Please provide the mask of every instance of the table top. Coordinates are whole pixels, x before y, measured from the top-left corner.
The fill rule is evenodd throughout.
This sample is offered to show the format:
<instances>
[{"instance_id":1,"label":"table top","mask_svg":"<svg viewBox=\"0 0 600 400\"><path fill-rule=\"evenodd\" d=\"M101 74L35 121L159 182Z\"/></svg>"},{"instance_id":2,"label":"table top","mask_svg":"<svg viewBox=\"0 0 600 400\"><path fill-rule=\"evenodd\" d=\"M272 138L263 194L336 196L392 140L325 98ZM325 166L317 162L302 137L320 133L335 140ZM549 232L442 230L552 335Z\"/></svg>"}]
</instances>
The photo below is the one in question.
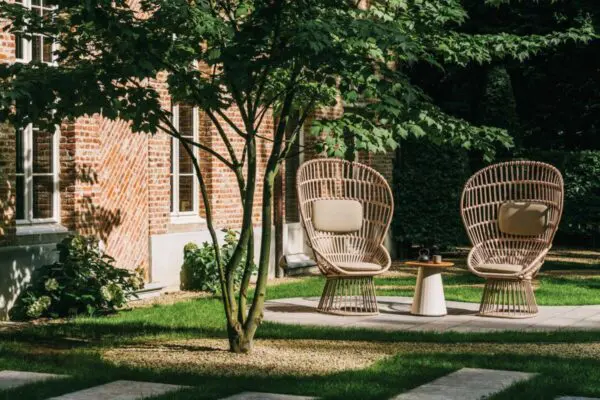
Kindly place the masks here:
<instances>
[{"instance_id":1,"label":"table top","mask_svg":"<svg viewBox=\"0 0 600 400\"><path fill-rule=\"evenodd\" d=\"M404 263L404 264L408 266L421 267L442 268L448 268L454 266L454 263L445 261L443 261L439 263L435 263L431 261L426 262L414 261L409 261Z\"/></svg>"}]
</instances>

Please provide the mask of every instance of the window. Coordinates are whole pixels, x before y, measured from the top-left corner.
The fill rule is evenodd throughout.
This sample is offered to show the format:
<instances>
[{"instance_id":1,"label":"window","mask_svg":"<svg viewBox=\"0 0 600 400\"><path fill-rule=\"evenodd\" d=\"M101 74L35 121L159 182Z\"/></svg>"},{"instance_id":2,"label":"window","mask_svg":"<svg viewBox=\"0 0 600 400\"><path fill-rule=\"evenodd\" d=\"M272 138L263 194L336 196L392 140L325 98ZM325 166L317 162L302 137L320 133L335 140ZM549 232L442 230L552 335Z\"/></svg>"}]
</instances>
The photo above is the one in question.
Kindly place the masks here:
<instances>
[{"instance_id":1,"label":"window","mask_svg":"<svg viewBox=\"0 0 600 400\"><path fill-rule=\"evenodd\" d=\"M28 224L55 223L59 222L59 187L58 140L59 132L46 132L30 124L25 128L16 130L16 216L17 224ZM36 62L53 63L54 59L53 55L54 45L52 40L42 35L36 35L27 39L19 35L15 35L15 56L18 62ZM19 4L30 9L42 17L47 16L54 6L48 5L46 0L15 0Z\"/></svg>"},{"instance_id":2,"label":"window","mask_svg":"<svg viewBox=\"0 0 600 400\"><path fill-rule=\"evenodd\" d=\"M15 56L18 61L24 62L28 62L32 61L36 62L53 63L53 57L54 44L51 39L40 35L35 35L30 39L26 39L17 34L15 37ZM47 0L16 0L16 3L21 4L25 7L30 9L43 17L49 14L49 13L54 7L47 4Z\"/></svg>"},{"instance_id":3,"label":"window","mask_svg":"<svg viewBox=\"0 0 600 400\"><path fill-rule=\"evenodd\" d=\"M59 207L58 144L58 132L47 132L30 125L26 128L18 131L16 137L16 218L18 224L49 223L58 223Z\"/></svg>"},{"instance_id":4,"label":"window","mask_svg":"<svg viewBox=\"0 0 600 400\"><path fill-rule=\"evenodd\" d=\"M179 140L171 139L171 213L173 217L198 217L198 185L192 161L184 146ZM173 123L178 129L182 137L191 140L198 141L198 109L188 105L181 104L173 107ZM195 155L198 156L198 149L194 148Z\"/></svg>"}]
</instances>

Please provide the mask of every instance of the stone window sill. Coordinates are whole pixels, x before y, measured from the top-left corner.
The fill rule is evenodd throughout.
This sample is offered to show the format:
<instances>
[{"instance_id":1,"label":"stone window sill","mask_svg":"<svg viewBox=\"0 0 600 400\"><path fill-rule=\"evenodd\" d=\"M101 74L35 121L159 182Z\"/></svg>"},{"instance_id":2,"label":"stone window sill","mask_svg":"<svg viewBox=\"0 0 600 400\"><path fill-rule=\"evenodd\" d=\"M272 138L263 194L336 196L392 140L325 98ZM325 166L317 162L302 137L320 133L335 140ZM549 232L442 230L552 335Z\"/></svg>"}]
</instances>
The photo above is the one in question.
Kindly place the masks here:
<instances>
[{"instance_id":1,"label":"stone window sill","mask_svg":"<svg viewBox=\"0 0 600 400\"><path fill-rule=\"evenodd\" d=\"M175 225L192 224L203 224L207 221L199 216L195 215L189 215L187 216L171 216L170 223L171 224Z\"/></svg>"},{"instance_id":2,"label":"stone window sill","mask_svg":"<svg viewBox=\"0 0 600 400\"><path fill-rule=\"evenodd\" d=\"M179 233L194 232L204 230L207 228L206 224L206 220L198 216L172 216L169 224L167 228L168 233Z\"/></svg>"},{"instance_id":3,"label":"stone window sill","mask_svg":"<svg viewBox=\"0 0 600 400\"><path fill-rule=\"evenodd\" d=\"M16 245L19 246L39 245L46 244L54 244L59 242L66 237L70 232L67 228L57 223L50 224L30 224L17 225L16 232Z\"/></svg>"},{"instance_id":4,"label":"stone window sill","mask_svg":"<svg viewBox=\"0 0 600 400\"><path fill-rule=\"evenodd\" d=\"M49 224L37 224L17 225L16 232L17 236L41 235L48 234L52 234L69 233L68 229L60 224L56 223Z\"/></svg>"}]
</instances>

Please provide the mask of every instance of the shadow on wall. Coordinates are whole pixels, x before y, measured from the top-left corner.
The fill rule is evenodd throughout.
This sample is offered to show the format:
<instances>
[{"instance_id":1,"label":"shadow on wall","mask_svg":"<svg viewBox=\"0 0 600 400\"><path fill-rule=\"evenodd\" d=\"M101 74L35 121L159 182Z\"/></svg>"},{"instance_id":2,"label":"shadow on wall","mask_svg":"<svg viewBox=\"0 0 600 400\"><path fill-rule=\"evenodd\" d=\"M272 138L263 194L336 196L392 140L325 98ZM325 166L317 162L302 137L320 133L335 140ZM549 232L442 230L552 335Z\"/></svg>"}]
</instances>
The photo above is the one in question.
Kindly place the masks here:
<instances>
[{"instance_id":1,"label":"shadow on wall","mask_svg":"<svg viewBox=\"0 0 600 400\"><path fill-rule=\"evenodd\" d=\"M79 200L73 213L74 227L79 233L87 235L93 235L106 242L114 229L122 224L123 221L121 209L111 210L94 203L94 198L91 196L85 196ZM90 166L85 164L76 167L74 173L75 181L79 184L83 184L93 186L99 185L98 173Z\"/></svg>"},{"instance_id":2,"label":"shadow on wall","mask_svg":"<svg viewBox=\"0 0 600 400\"><path fill-rule=\"evenodd\" d=\"M15 160L8 157L4 153L0 153L0 246L7 242L12 227L11 224L14 212L14 198L13 187L14 185L8 178L15 167ZM0 124L0 142L10 141L14 131L6 124Z\"/></svg>"},{"instance_id":3,"label":"shadow on wall","mask_svg":"<svg viewBox=\"0 0 600 400\"><path fill-rule=\"evenodd\" d=\"M107 241L112 231L117 227L122 224L122 213L120 209L114 210L110 210L100 206L95 205L90 197L84 197L80 202L78 211L74 212L75 224L75 229L82 234L95 236L105 242Z\"/></svg>"},{"instance_id":4,"label":"shadow on wall","mask_svg":"<svg viewBox=\"0 0 600 400\"><path fill-rule=\"evenodd\" d=\"M55 245L74 230L85 235L93 235L105 242L116 227L122 224L123 216L121 209L112 210L107 209L94 203L93 197L89 196L79 199L73 212L71 223L68 227L58 226L49 228L48 232L19 235L13 236L11 231L14 225L13 217L15 208L14 197L10 189L11 185L4 177L0 201L0 320L8 319L8 312L30 280L34 269L41 266L54 263L58 260L58 253ZM92 186L98 184L97 173L90 167L84 166L78 168L74 172L61 175L61 181L65 176L64 183L81 183ZM68 186L60 191L70 191ZM69 207L66 203L62 207Z\"/></svg>"},{"instance_id":5,"label":"shadow on wall","mask_svg":"<svg viewBox=\"0 0 600 400\"><path fill-rule=\"evenodd\" d=\"M44 265L50 264L58 260L58 256L55 243L49 244L35 244L23 246L13 246L0 249L0 320L4 320L8 319L8 313L10 309L14 304L22 290L26 287L31 278L32 273L35 268Z\"/></svg>"},{"instance_id":6,"label":"shadow on wall","mask_svg":"<svg viewBox=\"0 0 600 400\"><path fill-rule=\"evenodd\" d=\"M0 245L7 242L7 238L10 232L12 219L14 214L14 200L12 192L12 185L4 176L2 168L0 171L0 181L2 185L0 189Z\"/></svg>"}]
</instances>

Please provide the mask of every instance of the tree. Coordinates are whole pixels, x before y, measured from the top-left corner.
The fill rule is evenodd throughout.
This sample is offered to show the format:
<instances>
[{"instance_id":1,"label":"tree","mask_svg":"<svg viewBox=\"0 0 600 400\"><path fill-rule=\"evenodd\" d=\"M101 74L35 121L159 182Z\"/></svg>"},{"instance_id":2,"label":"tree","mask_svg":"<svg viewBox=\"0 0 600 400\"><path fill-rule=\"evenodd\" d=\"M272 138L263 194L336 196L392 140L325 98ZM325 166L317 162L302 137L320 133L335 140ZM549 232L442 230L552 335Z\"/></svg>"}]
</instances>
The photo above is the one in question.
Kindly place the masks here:
<instances>
[{"instance_id":1,"label":"tree","mask_svg":"<svg viewBox=\"0 0 600 400\"><path fill-rule=\"evenodd\" d=\"M458 0L373 0L368 8L361 1L335 0L139 0L134 8L127 0L51 0L57 11L41 17L14 4L0 4L0 16L10 20L9 31L25 36L37 33L53 38L60 46L56 53L58 65L30 64L3 65L0 69L0 118L20 126L33 121L48 128L66 119L102 112L103 118L129 120L133 131L151 133L163 132L179 140L193 160L217 257L220 253L205 183L192 149L196 147L220 161L236 174L244 214L238 244L228 263L217 260L231 351L251 352L253 338L261 321L266 292L272 220L273 182L303 124L317 107L331 105L341 96L347 109L338 121L315 121L313 133L322 135L321 149L338 158L346 154L349 134L355 150L373 152L395 147L401 138L428 136L432 141L479 149L491 158L497 145L510 146L511 139L502 129L474 126L441 112L406 74L419 61L440 67L441 62L460 65L489 62L497 58L523 58L539 50L568 40L587 41L593 33L588 25L542 36L522 37L514 35L466 35L455 30L467 17ZM198 106L211 120L227 150L223 155L205 143L184 139L170 120L170 112L160 107L158 90L151 84L161 72L167 73L168 89L173 101ZM248 297L251 266L247 264L239 293L234 290L233 273L242 258L253 260L252 210L258 180L262 180L262 228L257 281L253 299ZM270 140L271 148L264 174L257 173L256 150L257 140ZM261 138L258 130L272 109L276 122L272 138ZM238 155L232 145L229 129L244 141L243 151ZM242 121L238 124L227 115L229 108L238 111Z\"/></svg>"},{"instance_id":2,"label":"tree","mask_svg":"<svg viewBox=\"0 0 600 400\"><path fill-rule=\"evenodd\" d=\"M447 107L460 103L471 103L476 110L486 99L479 91L457 90L450 100L445 94L450 92L447 82L454 82L453 89L474 84L479 88L495 77L499 83L504 81L507 88L512 85L519 117L519 124L517 145L550 149L578 150L583 149L599 149L598 130L600 123L600 115L597 111L597 100L600 95L600 41L597 37L589 43L573 42L565 43L550 51L543 51L523 63L516 61L503 62L501 66L505 67L509 75L500 76L495 68L471 68L468 73L449 71L443 77L443 84L441 88L428 91L442 108L451 112ZM464 0L464 5L471 18L461 27L461 31L473 34L495 34L507 31L518 35L533 34L547 34L553 31L566 29L582 21L595 26L596 31L600 25L600 2L591 0L541 1L490 0L486 2L478 0ZM490 123L481 119L481 114L467 120L485 124ZM508 101L504 113L512 114L511 105ZM505 121L510 122L511 116Z\"/></svg>"}]
</instances>

